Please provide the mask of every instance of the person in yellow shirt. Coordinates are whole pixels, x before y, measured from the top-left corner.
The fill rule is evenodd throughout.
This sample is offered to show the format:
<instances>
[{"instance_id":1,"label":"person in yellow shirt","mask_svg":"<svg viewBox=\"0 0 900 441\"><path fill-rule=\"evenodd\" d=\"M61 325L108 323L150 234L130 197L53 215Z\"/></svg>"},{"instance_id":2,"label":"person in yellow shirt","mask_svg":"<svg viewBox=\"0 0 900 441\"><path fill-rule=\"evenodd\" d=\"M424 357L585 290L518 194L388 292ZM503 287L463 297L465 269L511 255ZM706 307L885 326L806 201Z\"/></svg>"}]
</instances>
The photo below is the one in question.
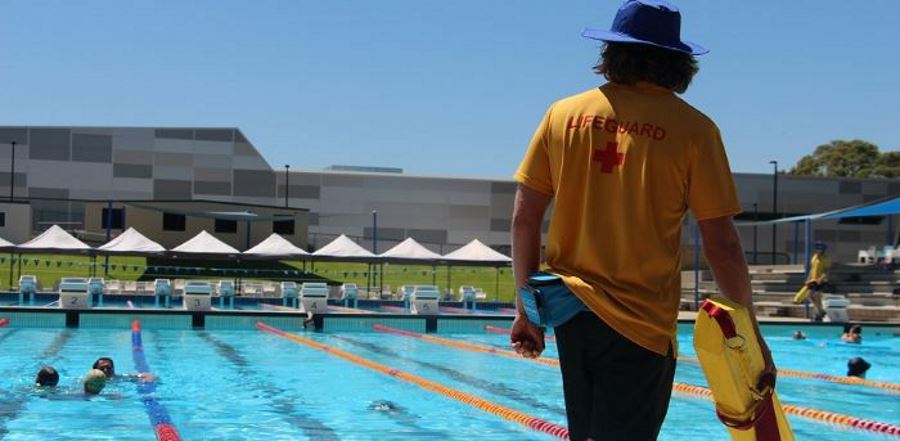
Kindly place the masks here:
<instances>
[{"instance_id":1,"label":"person in yellow shirt","mask_svg":"<svg viewBox=\"0 0 900 441\"><path fill-rule=\"evenodd\" d=\"M513 265L517 288L528 290L529 275L540 269L542 221L550 201L554 203L546 245L547 267L584 306L555 328L571 440L606 439L655 440L667 412L675 368L677 319L680 300L681 230L688 210L698 220L707 257L723 295L752 310L750 281L740 242L731 217L741 211L720 133L713 121L675 95L685 92L698 68L694 56L707 52L701 47L680 41L680 11L673 5L661 1L629 0L618 10L611 31L588 29L581 35L606 42L595 71L609 80L606 84L556 102L547 110L514 177L518 182L512 225ZM512 348L526 357L537 357L544 350L544 329L530 320L523 295L519 297L511 337ZM760 339L769 372L776 373L766 344Z\"/></svg>"},{"instance_id":2,"label":"person in yellow shirt","mask_svg":"<svg viewBox=\"0 0 900 441\"><path fill-rule=\"evenodd\" d=\"M827 249L827 245L820 241L816 241L814 246L816 251L810 260L810 272L803 286L795 295L793 301L796 304L802 304L808 296L812 301L814 308L814 321L821 321L826 314L823 306L821 293L827 285L827 273L831 265L831 259L826 253Z\"/></svg>"}]
</instances>

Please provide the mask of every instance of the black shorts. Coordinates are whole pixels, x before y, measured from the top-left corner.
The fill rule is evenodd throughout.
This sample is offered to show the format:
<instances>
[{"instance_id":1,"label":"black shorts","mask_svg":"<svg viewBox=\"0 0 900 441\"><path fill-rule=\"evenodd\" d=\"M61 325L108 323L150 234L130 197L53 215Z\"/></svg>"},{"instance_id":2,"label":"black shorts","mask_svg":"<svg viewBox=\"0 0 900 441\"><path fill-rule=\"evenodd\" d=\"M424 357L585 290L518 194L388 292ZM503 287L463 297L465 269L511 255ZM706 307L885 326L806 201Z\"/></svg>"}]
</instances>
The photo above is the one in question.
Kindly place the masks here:
<instances>
[{"instance_id":1,"label":"black shorts","mask_svg":"<svg viewBox=\"0 0 900 441\"><path fill-rule=\"evenodd\" d=\"M667 412L670 399L676 363L671 350L668 356L662 356L632 342L611 328L592 312L581 312L571 320L555 329L562 374L570 439L575 441L590 438L597 441L614 440L640 441L656 439Z\"/></svg>"}]
</instances>

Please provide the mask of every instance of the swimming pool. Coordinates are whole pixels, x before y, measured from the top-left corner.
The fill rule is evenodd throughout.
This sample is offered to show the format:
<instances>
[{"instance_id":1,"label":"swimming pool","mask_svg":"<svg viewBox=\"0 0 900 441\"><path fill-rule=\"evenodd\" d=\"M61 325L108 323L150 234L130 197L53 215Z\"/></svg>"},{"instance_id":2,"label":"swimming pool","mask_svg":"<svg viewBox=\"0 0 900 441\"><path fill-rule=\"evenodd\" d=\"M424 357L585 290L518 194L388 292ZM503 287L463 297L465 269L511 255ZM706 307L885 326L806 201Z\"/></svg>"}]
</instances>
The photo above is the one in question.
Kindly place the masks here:
<instances>
[{"instance_id":1,"label":"swimming pool","mask_svg":"<svg viewBox=\"0 0 900 441\"><path fill-rule=\"evenodd\" d=\"M552 439L546 435L406 382L279 336L256 330L206 330L154 329L148 324L141 333L143 353L150 370L159 376L155 391L148 392L132 382L114 382L98 397L86 399L77 395L78 381L98 356L112 356L120 373L135 371L131 329L116 322L114 327L67 329L18 328L12 323L0 332L0 438L11 440L57 439L66 440L149 440L156 439L146 403L149 397L162 406L183 439L241 440L246 439L489 439L493 440ZM311 340L556 424L566 425L558 368L541 364L455 348L407 336L382 333L335 331L295 333ZM764 326L779 367L840 375L845 374L846 360L860 355L873 364L868 379L900 383L900 338L866 327L863 345L838 344L834 327L808 327L806 342L789 339L794 327ZM882 389L781 376L778 387L782 402L895 424L900 423L900 394ZM726 439L708 400L675 393L660 440ZM841 440L886 440L884 436L793 416L789 417L798 439ZM33 391L29 385L41 364L53 364L60 372L62 389L53 395ZM441 334L434 335L452 340L500 348L507 347L507 336L487 333ZM706 385L698 365L680 361L675 382ZM689 325L680 327L681 355L693 356ZM550 341L546 355L555 358L555 345Z\"/></svg>"}]
</instances>

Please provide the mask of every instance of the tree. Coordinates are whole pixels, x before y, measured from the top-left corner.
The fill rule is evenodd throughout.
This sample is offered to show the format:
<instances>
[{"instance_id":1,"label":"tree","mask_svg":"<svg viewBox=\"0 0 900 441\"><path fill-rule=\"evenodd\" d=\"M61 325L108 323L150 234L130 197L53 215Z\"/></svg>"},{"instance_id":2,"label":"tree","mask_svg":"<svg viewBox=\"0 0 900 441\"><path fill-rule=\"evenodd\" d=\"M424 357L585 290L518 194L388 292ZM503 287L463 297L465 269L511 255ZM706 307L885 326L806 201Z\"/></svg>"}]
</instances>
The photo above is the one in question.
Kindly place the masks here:
<instances>
[{"instance_id":1,"label":"tree","mask_svg":"<svg viewBox=\"0 0 900 441\"><path fill-rule=\"evenodd\" d=\"M826 144L818 146L812 155L803 156L791 170L790 173L796 175L803 175L837 177L848 177L865 178L876 177L891 178L900 176L900 152L896 151L881 153L876 145L862 140L836 140Z\"/></svg>"},{"instance_id":2,"label":"tree","mask_svg":"<svg viewBox=\"0 0 900 441\"><path fill-rule=\"evenodd\" d=\"M873 169L873 176L885 178L900 178L900 151L888 151L890 152L885 152L880 156Z\"/></svg>"}]
</instances>

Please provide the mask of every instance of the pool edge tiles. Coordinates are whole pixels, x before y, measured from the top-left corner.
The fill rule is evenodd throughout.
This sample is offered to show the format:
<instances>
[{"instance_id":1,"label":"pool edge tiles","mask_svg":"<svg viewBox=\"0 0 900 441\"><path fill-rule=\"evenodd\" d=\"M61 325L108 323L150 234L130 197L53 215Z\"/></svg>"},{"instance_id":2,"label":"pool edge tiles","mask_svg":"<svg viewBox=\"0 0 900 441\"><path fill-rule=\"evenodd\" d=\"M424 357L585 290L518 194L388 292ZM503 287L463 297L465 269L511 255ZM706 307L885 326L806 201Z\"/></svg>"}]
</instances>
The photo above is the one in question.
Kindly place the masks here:
<instances>
[{"instance_id":1,"label":"pool edge tiles","mask_svg":"<svg viewBox=\"0 0 900 441\"><path fill-rule=\"evenodd\" d=\"M373 331L374 324L380 324L398 329L423 333L427 331L427 322L426 318L403 318L373 317L369 316L363 317L334 317L324 316L323 330L327 332L356 331Z\"/></svg>"},{"instance_id":2,"label":"pool edge tiles","mask_svg":"<svg viewBox=\"0 0 900 441\"><path fill-rule=\"evenodd\" d=\"M4 311L0 313L0 318L5 318L9 320L7 328L62 328L66 327L66 318L65 314L60 314L56 312L26 312Z\"/></svg>"},{"instance_id":3,"label":"pool edge tiles","mask_svg":"<svg viewBox=\"0 0 900 441\"><path fill-rule=\"evenodd\" d=\"M205 318L204 330L255 330L257 323L261 322L273 326L296 331L303 329L303 325L304 317L298 316L277 317L271 316L245 315L240 316L236 315L207 315Z\"/></svg>"},{"instance_id":4,"label":"pool edge tiles","mask_svg":"<svg viewBox=\"0 0 900 441\"><path fill-rule=\"evenodd\" d=\"M136 319L140 321L144 329L192 329L192 316L181 314L177 315L173 314L141 314L140 312L130 313L125 313L117 312L115 313L99 313L81 314L79 321L79 328L130 328L132 322Z\"/></svg>"}]
</instances>

